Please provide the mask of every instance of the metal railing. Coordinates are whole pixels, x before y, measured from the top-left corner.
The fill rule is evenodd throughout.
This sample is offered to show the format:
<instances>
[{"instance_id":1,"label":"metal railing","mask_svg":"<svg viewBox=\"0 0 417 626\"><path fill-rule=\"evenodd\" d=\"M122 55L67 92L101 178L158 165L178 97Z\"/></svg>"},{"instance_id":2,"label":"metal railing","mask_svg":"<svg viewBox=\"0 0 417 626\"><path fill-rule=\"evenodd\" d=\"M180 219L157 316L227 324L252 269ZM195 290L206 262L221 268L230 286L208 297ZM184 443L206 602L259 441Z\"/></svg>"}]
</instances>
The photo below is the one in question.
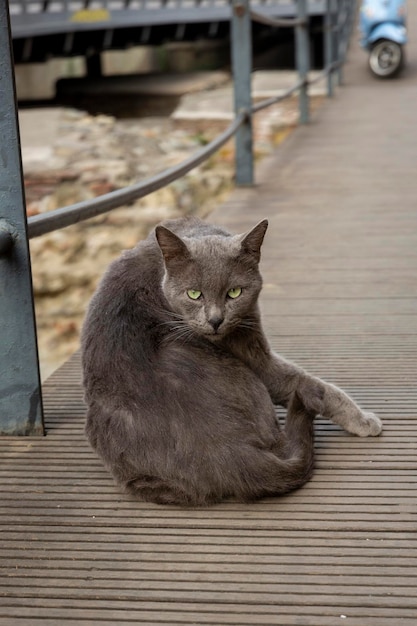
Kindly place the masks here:
<instances>
[{"instance_id":1,"label":"metal railing","mask_svg":"<svg viewBox=\"0 0 417 626\"><path fill-rule=\"evenodd\" d=\"M128 45L158 45L169 39L177 41L192 41L196 38L222 39L227 36L231 0L9 0L14 44L15 61L22 63L41 62L54 57L85 56L87 67L94 74L99 66L101 52L108 50L123 50ZM252 8L260 9L263 15L284 17L293 14L292 0L251 0ZM322 14L324 0L309 0L309 13L316 18Z\"/></svg>"},{"instance_id":2,"label":"metal railing","mask_svg":"<svg viewBox=\"0 0 417 626\"><path fill-rule=\"evenodd\" d=\"M297 18L275 20L250 9L249 0L233 0L231 10L232 60L235 100L235 118L225 131L187 160L139 183L90 200L26 219L12 58L10 26L7 0L0 0L0 152L0 318L1 322L0 345L0 435L38 435L44 433L42 404L28 239L74 224L130 203L163 187L199 165L235 135L236 141L236 181L238 185L253 185L252 118L254 114L298 92L299 100L300 122L307 123L309 119L309 84L327 78L327 94L332 96L335 80L339 82L355 14L356 0L326 0L325 25L324 32L325 68L314 81L308 79L309 65L309 41L307 0L296 0ZM275 28L296 28L296 57L299 79L295 85L279 96L267 99L253 106L251 94L251 20L267 23Z\"/></svg>"}]
</instances>

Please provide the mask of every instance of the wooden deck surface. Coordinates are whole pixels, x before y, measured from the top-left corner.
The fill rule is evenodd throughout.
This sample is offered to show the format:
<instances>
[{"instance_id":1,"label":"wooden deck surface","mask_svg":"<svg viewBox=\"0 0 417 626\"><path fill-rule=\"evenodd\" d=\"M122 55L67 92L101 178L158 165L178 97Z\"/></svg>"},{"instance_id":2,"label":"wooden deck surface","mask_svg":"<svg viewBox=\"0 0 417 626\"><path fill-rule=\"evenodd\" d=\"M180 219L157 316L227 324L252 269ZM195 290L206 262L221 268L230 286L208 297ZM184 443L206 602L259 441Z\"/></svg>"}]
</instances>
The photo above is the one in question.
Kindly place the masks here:
<instances>
[{"instance_id":1,"label":"wooden deck surface","mask_svg":"<svg viewBox=\"0 0 417 626\"><path fill-rule=\"evenodd\" d=\"M366 57L353 44L345 74L346 85L332 102L327 102L310 125L295 132L272 159L260 165L258 188L238 191L209 219L241 232L265 216L271 220L263 257L265 283L262 300L265 324L275 348L284 355L350 392L364 407L378 411L386 427L379 439L357 439L324 420L317 420L317 468L312 482L292 495L248 505L225 504L202 510L185 510L138 503L120 493L87 444L83 434L84 413L77 356L52 377L45 387L48 436L42 439L0 439L0 622L1 626L153 624L361 626L417 625L417 357L417 47L412 37L417 30L417 8L410 3L409 69L399 81L374 81L365 70Z\"/></svg>"}]
</instances>

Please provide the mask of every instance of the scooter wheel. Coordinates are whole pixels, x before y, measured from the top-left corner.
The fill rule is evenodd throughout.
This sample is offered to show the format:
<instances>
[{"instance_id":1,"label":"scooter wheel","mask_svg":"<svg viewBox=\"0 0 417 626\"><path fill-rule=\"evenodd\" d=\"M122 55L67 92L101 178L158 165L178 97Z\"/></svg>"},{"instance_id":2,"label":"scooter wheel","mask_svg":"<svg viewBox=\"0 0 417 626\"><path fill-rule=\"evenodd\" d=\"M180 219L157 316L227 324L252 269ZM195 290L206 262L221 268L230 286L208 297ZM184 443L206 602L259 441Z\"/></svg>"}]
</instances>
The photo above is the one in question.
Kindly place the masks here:
<instances>
[{"instance_id":1,"label":"scooter wheel","mask_svg":"<svg viewBox=\"0 0 417 626\"><path fill-rule=\"evenodd\" d=\"M388 40L382 39L374 44L371 50L369 58L369 65L372 72L379 78L386 78L395 76L401 69L404 61L404 55L402 46L396 42Z\"/></svg>"}]
</instances>

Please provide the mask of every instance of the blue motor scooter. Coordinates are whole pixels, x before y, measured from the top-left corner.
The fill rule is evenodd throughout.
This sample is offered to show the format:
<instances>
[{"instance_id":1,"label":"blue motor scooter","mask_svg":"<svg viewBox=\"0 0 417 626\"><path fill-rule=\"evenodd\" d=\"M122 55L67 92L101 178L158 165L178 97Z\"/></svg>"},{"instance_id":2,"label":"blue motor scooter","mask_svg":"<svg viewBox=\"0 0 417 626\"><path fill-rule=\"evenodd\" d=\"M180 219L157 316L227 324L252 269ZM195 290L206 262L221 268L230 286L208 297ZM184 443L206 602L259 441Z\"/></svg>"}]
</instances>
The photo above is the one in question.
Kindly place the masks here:
<instances>
[{"instance_id":1,"label":"blue motor scooter","mask_svg":"<svg viewBox=\"0 0 417 626\"><path fill-rule=\"evenodd\" d=\"M398 74L404 63L404 46L407 42L406 21L406 0L363 0L360 15L360 28L362 35L361 45L369 51L369 65L372 72L379 78L387 78Z\"/></svg>"}]
</instances>

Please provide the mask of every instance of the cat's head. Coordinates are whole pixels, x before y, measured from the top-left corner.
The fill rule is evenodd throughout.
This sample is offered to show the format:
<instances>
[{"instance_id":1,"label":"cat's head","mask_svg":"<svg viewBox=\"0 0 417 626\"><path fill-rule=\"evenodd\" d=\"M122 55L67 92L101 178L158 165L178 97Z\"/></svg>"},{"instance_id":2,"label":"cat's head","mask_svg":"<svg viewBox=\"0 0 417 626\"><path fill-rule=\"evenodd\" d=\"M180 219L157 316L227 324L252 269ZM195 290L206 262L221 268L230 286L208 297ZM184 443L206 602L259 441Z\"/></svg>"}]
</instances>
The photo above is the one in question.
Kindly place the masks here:
<instances>
[{"instance_id":1,"label":"cat's head","mask_svg":"<svg viewBox=\"0 0 417 626\"><path fill-rule=\"evenodd\" d=\"M156 227L155 234L164 259L165 269L162 287L167 302L182 324L188 326L193 332L212 340L219 339L241 324L245 325L256 310L258 297L262 286L262 279L259 271L260 249L268 224L267 220L263 220L247 233L240 235L208 233L180 237L162 225Z\"/></svg>"}]
</instances>

